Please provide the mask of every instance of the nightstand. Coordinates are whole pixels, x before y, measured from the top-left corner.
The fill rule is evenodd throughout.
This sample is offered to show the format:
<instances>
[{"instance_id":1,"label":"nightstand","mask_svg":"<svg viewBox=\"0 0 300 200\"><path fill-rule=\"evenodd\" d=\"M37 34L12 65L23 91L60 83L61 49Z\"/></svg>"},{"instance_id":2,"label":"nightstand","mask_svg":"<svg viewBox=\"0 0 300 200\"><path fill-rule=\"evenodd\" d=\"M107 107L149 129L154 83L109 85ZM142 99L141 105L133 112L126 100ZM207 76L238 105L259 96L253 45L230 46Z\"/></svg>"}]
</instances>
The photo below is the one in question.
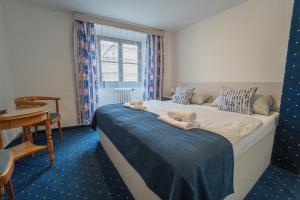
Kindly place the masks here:
<instances>
[{"instance_id":1,"label":"nightstand","mask_svg":"<svg viewBox=\"0 0 300 200\"><path fill-rule=\"evenodd\" d=\"M172 100L172 97L168 96L163 96L161 99L161 101L167 101Z\"/></svg>"}]
</instances>

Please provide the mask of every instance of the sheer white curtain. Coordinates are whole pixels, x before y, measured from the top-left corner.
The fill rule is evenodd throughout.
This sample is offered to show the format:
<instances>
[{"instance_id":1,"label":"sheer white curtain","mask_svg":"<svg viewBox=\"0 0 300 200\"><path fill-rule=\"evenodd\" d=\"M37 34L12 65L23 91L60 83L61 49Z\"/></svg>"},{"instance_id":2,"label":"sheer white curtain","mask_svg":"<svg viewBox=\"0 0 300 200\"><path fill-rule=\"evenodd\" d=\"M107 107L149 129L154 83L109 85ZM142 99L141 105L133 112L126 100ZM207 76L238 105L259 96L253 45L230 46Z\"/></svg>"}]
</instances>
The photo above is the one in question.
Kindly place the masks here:
<instances>
[{"instance_id":1,"label":"sheer white curtain","mask_svg":"<svg viewBox=\"0 0 300 200\"><path fill-rule=\"evenodd\" d=\"M147 34L130 30L113 27L105 25L96 24L97 46L98 53L97 60L100 72L100 88L142 88L144 79L145 69L145 55Z\"/></svg>"}]
</instances>

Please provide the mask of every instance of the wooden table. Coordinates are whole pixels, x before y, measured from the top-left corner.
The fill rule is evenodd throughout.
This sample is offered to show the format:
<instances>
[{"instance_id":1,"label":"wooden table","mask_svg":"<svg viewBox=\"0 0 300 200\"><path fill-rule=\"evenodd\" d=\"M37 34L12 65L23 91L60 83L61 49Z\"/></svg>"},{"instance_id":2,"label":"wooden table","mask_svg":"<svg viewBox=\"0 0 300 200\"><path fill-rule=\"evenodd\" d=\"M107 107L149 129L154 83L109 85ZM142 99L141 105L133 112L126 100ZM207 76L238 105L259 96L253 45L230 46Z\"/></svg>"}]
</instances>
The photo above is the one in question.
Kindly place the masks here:
<instances>
[{"instance_id":1,"label":"wooden table","mask_svg":"<svg viewBox=\"0 0 300 200\"><path fill-rule=\"evenodd\" d=\"M25 141L22 143L13 147L9 148L13 155L14 161L18 160L28 155L32 155L36 152L46 150L48 149L49 154L49 158L52 167L54 164L54 159L53 146L51 130L50 124L49 113L49 108L45 107L41 107L39 108L28 109L16 110L8 111L8 113L4 115L0 115L0 135L2 130L23 127L23 136L25 136ZM28 128L33 125L41 122L45 124L46 130L47 141L47 145L33 145L32 140L31 134ZM0 137L0 148L4 148L3 144L2 137Z\"/></svg>"}]
</instances>

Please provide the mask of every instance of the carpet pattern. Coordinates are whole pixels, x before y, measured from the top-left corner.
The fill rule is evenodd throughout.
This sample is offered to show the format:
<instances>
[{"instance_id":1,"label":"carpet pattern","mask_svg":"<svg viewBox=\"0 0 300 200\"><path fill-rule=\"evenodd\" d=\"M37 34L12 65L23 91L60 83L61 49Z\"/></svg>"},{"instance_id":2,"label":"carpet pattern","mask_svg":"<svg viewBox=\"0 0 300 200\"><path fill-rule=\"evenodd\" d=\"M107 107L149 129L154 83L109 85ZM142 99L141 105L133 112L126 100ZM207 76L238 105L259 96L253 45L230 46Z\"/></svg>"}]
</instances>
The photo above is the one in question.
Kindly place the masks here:
<instances>
[{"instance_id":1,"label":"carpet pattern","mask_svg":"<svg viewBox=\"0 0 300 200\"><path fill-rule=\"evenodd\" d=\"M16 162L13 177L12 179L17 200L35 200L54 199L58 200L62 199L67 200L75 199L108 200L132 200L133 198L111 162L105 153L99 142L98 133L88 128L76 128L72 129L67 129L63 131L64 137L62 140L58 138L58 133L53 130L53 136L55 159L55 166L51 168L47 151L37 153L35 158L28 157ZM246 200L267 200L280 199L293 200L300 199L300 177L274 166L270 166L248 195ZM38 133L35 143L42 144L46 143L45 135L42 133ZM0 200L7 199L5 194ZM15 141L14 144L18 143L20 141Z\"/></svg>"},{"instance_id":2,"label":"carpet pattern","mask_svg":"<svg viewBox=\"0 0 300 200\"><path fill-rule=\"evenodd\" d=\"M98 139L98 133L88 128L75 128L62 131L64 137L62 140L58 138L58 133L53 130L53 137L55 161L54 167L51 167L47 151L37 153L34 159L30 157L20 160L16 162L12 180L17 200L49 199L64 200L78 199L83 200L88 199L111 200L129 200L133 199L130 193L105 153ZM35 143L42 144L46 144L45 134L39 132ZM0 199L7 199L6 195ZM13 142L18 143L19 141Z\"/></svg>"},{"instance_id":3,"label":"carpet pattern","mask_svg":"<svg viewBox=\"0 0 300 200\"><path fill-rule=\"evenodd\" d=\"M248 200L274 200L278 199L283 200L300 200L300 177L285 170L277 167L273 165L270 165L263 175L255 185L249 193L245 199Z\"/></svg>"}]
</instances>

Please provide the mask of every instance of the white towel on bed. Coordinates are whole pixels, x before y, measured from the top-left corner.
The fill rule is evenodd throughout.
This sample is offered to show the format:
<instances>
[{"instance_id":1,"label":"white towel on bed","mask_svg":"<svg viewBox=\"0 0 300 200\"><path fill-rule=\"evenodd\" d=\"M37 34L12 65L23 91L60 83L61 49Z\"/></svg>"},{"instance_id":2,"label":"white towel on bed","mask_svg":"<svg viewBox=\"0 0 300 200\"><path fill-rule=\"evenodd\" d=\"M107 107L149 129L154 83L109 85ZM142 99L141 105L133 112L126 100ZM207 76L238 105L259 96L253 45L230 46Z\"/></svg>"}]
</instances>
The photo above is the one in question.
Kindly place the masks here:
<instances>
[{"instance_id":1,"label":"white towel on bed","mask_svg":"<svg viewBox=\"0 0 300 200\"><path fill-rule=\"evenodd\" d=\"M158 117L158 119L167 123L174 126L182 129L187 130L195 128L200 128L200 123L195 121L191 122L189 122L179 121L169 117L168 115L162 115Z\"/></svg>"},{"instance_id":2,"label":"white towel on bed","mask_svg":"<svg viewBox=\"0 0 300 200\"><path fill-rule=\"evenodd\" d=\"M195 112L179 109L173 109L175 110L171 110L167 112L167 114L169 117L178 121L188 122L192 122L195 121L195 120L197 116Z\"/></svg>"},{"instance_id":3,"label":"white towel on bed","mask_svg":"<svg viewBox=\"0 0 300 200\"><path fill-rule=\"evenodd\" d=\"M130 104L137 107L143 107L144 105L143 106L143 101L131 101Z\"/></svg>"},{"instance_id":4,"label":"white towel on bed","mask_svg":"<svg viewBox=\"0 0 300 200\"><path fill-rule=\"evenodd\" d=\"M132 104L128 102L123 104L126 108L127 107L133 109L138 109L143 110L147 109L147 107L143 105L143 101L142 104Z\"/></svg>"}]
</instances>

